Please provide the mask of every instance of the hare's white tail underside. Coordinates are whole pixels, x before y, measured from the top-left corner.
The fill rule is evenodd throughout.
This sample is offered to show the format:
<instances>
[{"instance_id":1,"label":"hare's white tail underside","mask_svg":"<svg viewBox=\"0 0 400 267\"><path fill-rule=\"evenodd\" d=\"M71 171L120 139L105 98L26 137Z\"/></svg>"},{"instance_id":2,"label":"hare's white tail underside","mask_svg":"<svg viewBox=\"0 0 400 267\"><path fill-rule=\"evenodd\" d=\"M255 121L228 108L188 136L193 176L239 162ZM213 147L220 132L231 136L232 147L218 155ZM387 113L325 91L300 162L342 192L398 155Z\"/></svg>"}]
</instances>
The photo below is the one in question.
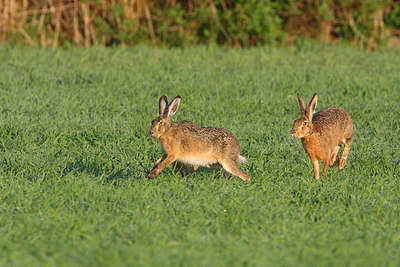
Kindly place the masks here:
<instances>
[{"instance_id":1,"label":"hare's white tail underside","mask_svg":"<svg viewBox=\"0 0 400 267\"><path fill-rule=\"evenodd\" d=\"M247 159L243 156L239 154L238 159L239 162L242 163L246 163L247 161Z\"/></svg>"}]
</instances>

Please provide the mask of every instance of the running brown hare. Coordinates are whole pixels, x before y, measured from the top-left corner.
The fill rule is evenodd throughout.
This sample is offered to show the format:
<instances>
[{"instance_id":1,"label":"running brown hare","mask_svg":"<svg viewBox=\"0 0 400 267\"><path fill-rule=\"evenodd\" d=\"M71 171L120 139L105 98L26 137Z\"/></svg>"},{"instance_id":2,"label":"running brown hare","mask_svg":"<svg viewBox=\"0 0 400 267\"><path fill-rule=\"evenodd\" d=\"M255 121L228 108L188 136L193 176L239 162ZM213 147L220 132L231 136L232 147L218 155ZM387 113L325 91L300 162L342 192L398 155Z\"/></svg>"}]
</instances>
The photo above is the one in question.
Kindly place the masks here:
<instances>
[{"instance_id":1,"label":"running brown hare","mask_svg":"<svg viewBox=\"0 0 400 267\"><path fill-rule=\"evenodd\" d=\"M301 117L295 120L291 133L293 137L301 138L303 146L313 165L314 169L314 176L315 180L319 180L319 160L324 161L324 166L323 171L326 176L328 167L332 167L339 163L338 170L342 170L346 165L351 143L353 136L353 125L351 117L344 109L335 107L328 107L321 110L313 116L312 115L315 111L317 103L317 96L316 92L309 102L306 109L304 102L298 93L297 97L300 105ZM338 153L340 149L341 144L344 144L344 149L341 156L340 162Z\"/></svg>"},{"instance_id":2,"label":"running brown hare","mask_svg":"<svg viewBox=\"0 0 400 267\"><path fill-rule=\"evenodd\" d=\"M168 106L167 96L161 96L159 100L159 116L153 121L149 132L151 136L158 139L165 154L157 160L148 176L150 178L154 178L165 168L175 161L181 164L183 172L181 171L182 175L189 174L188 166L194 166L195 171L199 165L215 169L224 169L224 175L229 177L230 173L239 177L245 182L250 182L250 177L238 168L238 162L245 162L246 160L239 152L239 143L233 134L227 130L215 127L201 127L190 121L179 121L171 124L170 120L171 116L177 112L181 100L180 96L175 97Z\"/></svg>"}]
</instances>

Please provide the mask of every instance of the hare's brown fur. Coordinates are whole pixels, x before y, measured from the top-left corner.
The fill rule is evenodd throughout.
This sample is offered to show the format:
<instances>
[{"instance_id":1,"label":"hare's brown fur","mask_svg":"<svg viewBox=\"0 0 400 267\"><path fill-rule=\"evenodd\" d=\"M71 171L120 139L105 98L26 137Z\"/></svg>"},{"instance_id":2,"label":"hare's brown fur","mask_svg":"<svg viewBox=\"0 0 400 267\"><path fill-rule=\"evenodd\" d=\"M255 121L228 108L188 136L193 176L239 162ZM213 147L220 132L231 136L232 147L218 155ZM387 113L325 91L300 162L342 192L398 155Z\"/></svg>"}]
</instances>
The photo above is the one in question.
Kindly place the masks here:
<instances>
[{"instance_id":1,"label":"hare's brown fur","mask_svg":"<svg viewBox=\"0 0 400 267\"><path fill-rule=\"evenodd\" d=\"M339 163L339 170L343 169L347 162L347 158L350 150L350 147L353 136L353 125L351 117L344 109L335 107L328 107L321 110L312 117L312 113L315 111L317 100L317 95L315 94L309 103L306 110L304 103L299 94L298 95L302 116L295 121L292 130L292 136L299 138L301 138L304 149L311 160L314 168L314 178L319 180L319 165L318 160L324 161L324 173L326 176L327 172L328 166L332 167L338 163ZM340 161L338 154L341 144L345 145Z\"/></svg>"},{"instance_id":2,"label":"hare's brown fur","mask_svg":"<svg viewBox=\"0 0 400 267\"><path fill-rule=\"evenodd\" d=\"M171 123L170 118L176 111L179 105L180 97L176 97L169 105L165 103L167 98L163 95L160 99L160 116L153 121L150 131L150 135L158 139L165 154L155 164L149 175L149 179L157 176L161 170L170 165L172 162L177 161L182 165L183 175L189 174L188 166L193 166L196 171L198 166L204 166L216 169L223 168L227 177L231 173L239 177L246 182L250 181L250 177L239 169L238 161L246 160L239 154L239 143L233 134L226 130L215 127L201 127L190 121L182 121ZM175 112L170 110L175 108Z\"/></svg>"}]
</instances>

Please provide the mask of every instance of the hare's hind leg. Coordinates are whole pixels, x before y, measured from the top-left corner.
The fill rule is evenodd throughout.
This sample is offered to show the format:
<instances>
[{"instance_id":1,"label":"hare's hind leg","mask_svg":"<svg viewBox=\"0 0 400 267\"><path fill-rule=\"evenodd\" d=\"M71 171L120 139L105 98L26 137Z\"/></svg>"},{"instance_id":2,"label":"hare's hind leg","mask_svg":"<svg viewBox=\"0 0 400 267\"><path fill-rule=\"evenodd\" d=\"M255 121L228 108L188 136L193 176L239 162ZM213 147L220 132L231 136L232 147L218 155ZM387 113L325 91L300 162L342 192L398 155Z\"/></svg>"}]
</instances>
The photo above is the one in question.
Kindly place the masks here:
<instances>
[{"instance_id":1,"label":"hare's hind leg","mask_svg":"<svg viewBox=\"0 0 400 267\"><path fill-rule=\"evenodd\" d=\"M232 174L224 169L223 172L224 170L224 177L228 180L230 180L231 175Z\"/></svg>"},{"instance_id":2,"label":"hare's hind leg","mask_svg":"<svg viewBox=\"0 0 400 267\"><path fill-rule=\"evenodd\" d=\"M230 173L241 178L246 183L250 181L250 176L244 173L238 166L237 162L231 160L227 160L223 162L219 162L222 166L224 169L224 175L226 178L226 172L229 173Z\"/></svg>"},{"instance_id":3,"label":"hare's hind leg","mask_svg":"<svg viewBox=\"0 0 400 267\"><path fill-rule=\"evenodd\" d=\"M347 162L347 158L350 151L351 144L351 140L349 139L348 138L345 142L345 144L342 155L341 156L339 166L339 170L342 170L345 166Z\"/></svg>"},{"instance_id":4,"label":"hare's hind leg","mask_svg":"<svg viewBox=\"0 0 400 267\"><path fill-rule=\"evenodd\" d=\"M222 168L224 172L224 177L229 180L230 178L230 173L225 170L221 165L221 164L217 162L218 163L215 163L208 165L209 168L215 170L220 171Z\"/></svg>"},{"instance_id":5,"label":"hare's hind leg","mask_svg":"<svg viewBox=\"0 0 400 267\"><path fill-rule=\"evenodd\" d=\"M208 165L208 168L219 171L222 169L223 169L224 173L224 177L228 179L229 181L230 177L230 173L225 170L221 165L221 164L217 162L218 163L215 163Z\"/></svg>"},{"instance_id":6,"label":"hare's hind leg","mask_svg":"<svg viewBox=\"0 0 400 267\"><path fill-rule=\"evenodd\" d=\"M339 161L338 153L340 149L340 146L339 145L334 147L331 153L331 159L330 157L329 167L332 167L336 165Z\"/></svg>"}]
</instances>

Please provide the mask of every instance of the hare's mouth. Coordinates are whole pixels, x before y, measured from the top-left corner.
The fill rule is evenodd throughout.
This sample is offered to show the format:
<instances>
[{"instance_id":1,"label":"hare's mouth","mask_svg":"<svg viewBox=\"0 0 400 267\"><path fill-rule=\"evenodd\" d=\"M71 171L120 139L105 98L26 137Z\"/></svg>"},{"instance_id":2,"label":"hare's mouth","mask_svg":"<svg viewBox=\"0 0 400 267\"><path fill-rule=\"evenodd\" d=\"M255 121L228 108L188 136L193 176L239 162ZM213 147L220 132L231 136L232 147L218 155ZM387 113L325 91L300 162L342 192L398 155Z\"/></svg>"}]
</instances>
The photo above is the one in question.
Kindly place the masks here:
<instances>
[{"instance_id":1,"label":"hare's mouth","mask_svg":"<svg viewBox=\"0 0 400 267\"><path fill-rule=\"evenodd\" d=\"M292 129L291 134L291 136L295 138L299 138L300 132L294 129Z\"/></svg>"},{"instance_id":2,"label":"hare's mouth","mask_svg":"<svg viewBox=\"0 0 400 267\"><path fill-rule=\"evenodd\" d=\"M291 135L292 137L297 138L303 138L305 135L303 133L299 132L295 131L297 132L292 132Z\"/></svg>"},{"instance_id":3,"label":"hare's mouth","mask_svg":"<svg viewBox=\"0 0 400 267\"><path fill-rule=\"evenodd\" d=\"M153 138L157 138L157 139L161 136L160 132L156 131L154 131L150 130L149 132L149 136Z\"/></svg>"}]
</instances>

